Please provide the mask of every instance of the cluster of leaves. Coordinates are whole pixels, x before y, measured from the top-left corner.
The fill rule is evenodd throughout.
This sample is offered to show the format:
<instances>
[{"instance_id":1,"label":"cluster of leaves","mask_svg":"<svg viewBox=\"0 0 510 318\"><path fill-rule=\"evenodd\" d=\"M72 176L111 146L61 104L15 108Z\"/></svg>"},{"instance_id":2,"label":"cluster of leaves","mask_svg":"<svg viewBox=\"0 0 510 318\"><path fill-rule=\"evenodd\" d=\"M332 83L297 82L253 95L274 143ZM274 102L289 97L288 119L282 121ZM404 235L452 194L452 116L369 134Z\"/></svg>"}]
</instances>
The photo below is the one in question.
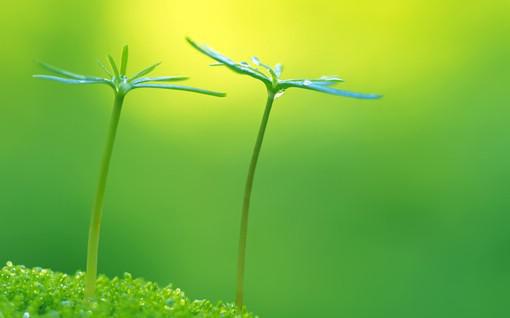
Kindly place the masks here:
<instances>
[{"instance_id":1,"label":"cluster of leaves","mask_svg":"<svg viewBox=\"0 0 510 318\"><path fill-rule=\"evenodd\" d=\"M188 317L207 318L257 318L252 314L245 311L240 312L233 304L213 304L206 300L189 300L181 290L168 287L160 288L157 284L139 279L134 279L129 273L120 278L109 279L103 275L98 278L97 295L94 300L86 300L83 295L84 285L84 273L79 272L74 275L63 274L40 268L28 268L7 263L0 271L0 318L16 317L31 318L70 318L81 317L85 318L114 317L122 318L137 317L169 318L174 317L184 318Z\"/></svg>"},{"instance_id":2,"label":"cluster of leaves","mask_svg":"<svg viewBox=\"0 0 510 318\"><path fill-rule=\"evenodd\" d=\"M225 93L218 92L187 86L171 84L161 84L164 82L171 82L187 80L189 77L181 76L171 76L145 77L150 73L156 69L161 63L156 63L147 67L133 75L129 77L127 76L128 54L128 46L124 46L122 53L120 68L119 68L113 57L108 54L108 58L111 70L100 61L97 62L101 68L105 73L106 77L89 76L75 73L41 62L39 63L42 67L57 75L35 75L32 77L43 79L50 80L66 84L104 84L110 86L118 94L124 95L131 90L141 88L152 88L180 90L221 97L227 96Z\"/></svg>"},{"instance_id":3,"label":"cluster of leaves","mask_svg":"<svg viewBox=\"0 0 510 318\"><path fill-rule=\"evenodd\" d=\"M251 57L252 65L247 62L236 62L215 50L205 45L197 43L189 38L186 40L195 48L218 62L210 66L224 66L237 73L250 76L263 82L269 91L280 96L287 88L298 88L316 91L324 93L347 97L363 99L376 99L381 97L381 95L352 92L334 88L331 86L344 81L339 76L323 76L317 79L282 79L283 65L278 63L273 67L266 64L262 63L260 59L256 57Z\"/></svg>"}]
</instances>

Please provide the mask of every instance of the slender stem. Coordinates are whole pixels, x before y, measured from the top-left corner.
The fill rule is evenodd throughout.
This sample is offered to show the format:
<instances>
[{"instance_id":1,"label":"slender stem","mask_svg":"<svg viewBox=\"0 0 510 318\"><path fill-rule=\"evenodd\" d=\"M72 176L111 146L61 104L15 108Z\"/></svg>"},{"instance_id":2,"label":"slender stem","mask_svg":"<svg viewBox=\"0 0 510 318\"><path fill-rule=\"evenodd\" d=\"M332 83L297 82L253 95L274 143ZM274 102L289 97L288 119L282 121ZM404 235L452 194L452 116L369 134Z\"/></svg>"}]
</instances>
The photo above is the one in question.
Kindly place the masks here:
<instances>
[{"instance_id":1,"label":"slender stem","mask_svg":"<svg viewBox=\"0 0 510 318\"><path fill-rule=\"evenodd\" d=\"M108 133L106 146L103 155L101 165L98 185L92 212L89 230L86 273L85 282L85 296L90 298L95 296L98 257L98 251L100 234L100 230L104 198L109 167L115 140L118 125L122 108L124 98L124 94L117 94L115 98L113 110L110 121L110 125Z\"/></svg>"},{"instance_id":2,"label":"slender stem","mask_svg":"<svg viewBox=\"0 0 510 318\"><path fill-rule=\"evenodd\" d=\"M246 249L248 225L248 221L250 202L256 168L263 141L271 110L275 97L274 93L268 90L268 97L263 117L260 126L255 146L254 147L246 181L242 213L240 234L238 258L237 281L237 285L236 304L238 308L242 308L244 295L244 277L245 269Z\"/></svg>"}]
</instances>

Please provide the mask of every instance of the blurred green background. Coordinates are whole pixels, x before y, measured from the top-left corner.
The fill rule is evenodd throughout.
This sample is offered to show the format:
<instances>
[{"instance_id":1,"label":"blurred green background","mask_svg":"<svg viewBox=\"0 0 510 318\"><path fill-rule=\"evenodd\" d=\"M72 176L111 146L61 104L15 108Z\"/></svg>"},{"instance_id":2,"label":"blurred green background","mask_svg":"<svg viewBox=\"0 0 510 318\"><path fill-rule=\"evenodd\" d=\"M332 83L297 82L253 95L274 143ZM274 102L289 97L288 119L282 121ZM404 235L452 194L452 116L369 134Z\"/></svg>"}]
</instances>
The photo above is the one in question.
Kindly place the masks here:
<instances>
[{"instance_id":1,"label":"blurred green background","mask_svg":"<svg viewBox=\"0 0 510 318\"><path fill-rule=\"evenodd\" d=\"M293 89L275 103L255 183L249 235L246 302L260 317L503 317L509 313L510 259L510 126L510 4L507 0L479 1L430 0L424 1L298 1L64 1L48 0L5 2L1 5L0 150L0 260L70 272L84 268L88 222L113 96L107 87L68 86L32 79L31 74L44 72L32 61L37 59L82 73L101 74L94 61L112 52L118 59L122 45L130 44L130 72L162 60L158 75L190 75L190 85L229 92L226 100L174 91L143 90L130 93L122 116L107 192L100 256L100 272L115 276L127 271L165 285L170 282L186 291L189 297L233 301L236 257L242 194L246 169L266 99L261 83L219 68L208 68L210 60L191 48L183 39L188 35L242 61L255 54L270 64L285 63L285 78L337 74L348 80L341 88L385 94L380 101L359 101Z\"/></svg>"}]
</instances>

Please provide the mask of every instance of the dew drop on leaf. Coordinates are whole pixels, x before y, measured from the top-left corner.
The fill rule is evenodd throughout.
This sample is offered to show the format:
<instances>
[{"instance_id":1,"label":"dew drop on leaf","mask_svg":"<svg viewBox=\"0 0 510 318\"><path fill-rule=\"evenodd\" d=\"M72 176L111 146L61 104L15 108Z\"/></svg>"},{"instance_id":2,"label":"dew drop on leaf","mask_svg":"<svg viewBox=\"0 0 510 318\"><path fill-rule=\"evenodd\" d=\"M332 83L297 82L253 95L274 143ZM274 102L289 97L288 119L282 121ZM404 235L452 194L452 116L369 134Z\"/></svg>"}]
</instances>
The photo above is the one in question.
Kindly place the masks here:
<instances>
[{"instance_id":1,"label":"dew drop on leaf","mask_svg":"<svg viewBox=\"0 0 510 318\"><path fill-rule=\"evenodd\" d=\"M279 98L285 94L285 90L282 90L278 91L275 95L275 99Z\"/></svg>"},{"instance_id":2,"label":"dew drop on leaf","mask_svg":"<svg viewBox=\"0 0 510 318\"><path fill-rule=\"evenodd\" d=\"M283 70L283 65L281 64L276 64L274 70L277 76L280 77Z\"/></svg>"},{"instance_id":3,"label":"dew drop on leaf","mask_svg":"<svg viewBox=\"0 0 510 318\"><path fill-rule=\"evenodd\" d=\"M334 75L324 75L326 76L322 76L318 79L322 80L333 81L341 81L343 80L339 77Z\"/></svg>"}]
</instances>

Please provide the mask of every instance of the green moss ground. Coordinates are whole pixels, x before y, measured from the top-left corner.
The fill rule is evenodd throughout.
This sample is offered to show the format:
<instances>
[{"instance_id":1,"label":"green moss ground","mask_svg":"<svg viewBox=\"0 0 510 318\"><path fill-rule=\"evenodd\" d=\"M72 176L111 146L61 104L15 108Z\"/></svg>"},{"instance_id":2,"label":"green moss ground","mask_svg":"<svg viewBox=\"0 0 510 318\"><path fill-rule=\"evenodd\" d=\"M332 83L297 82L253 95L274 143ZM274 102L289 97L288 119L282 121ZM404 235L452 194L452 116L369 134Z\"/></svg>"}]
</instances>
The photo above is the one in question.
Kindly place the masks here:
<instances>
[{"instance_id":1,"label":"green moss ground","mask_svg":"<svg viewBox=\"0 0 510 318\"><path fill-rule=\"evenodd\" d=\"M84 273L79 272L74 275L69 275L40 268L28 268L9 263L0 270L0 318L9 318L14 317L25 318L42 317L46 318L89 317L120 317L124 318L137 317L149 317L153 318L166 317L198 317L211 318L215 317L230 318L256 318L252 313L239 313L233 304L213 304L206 300L189 300L180 289L173 289L169 287L161 288L157 284L139 279L134 279L130 274L126 274L121 278L110 279L104 276L98 277L97 296L94 301L84 300L83 296L84 282Z\"/></svg>"}]
</instances>

